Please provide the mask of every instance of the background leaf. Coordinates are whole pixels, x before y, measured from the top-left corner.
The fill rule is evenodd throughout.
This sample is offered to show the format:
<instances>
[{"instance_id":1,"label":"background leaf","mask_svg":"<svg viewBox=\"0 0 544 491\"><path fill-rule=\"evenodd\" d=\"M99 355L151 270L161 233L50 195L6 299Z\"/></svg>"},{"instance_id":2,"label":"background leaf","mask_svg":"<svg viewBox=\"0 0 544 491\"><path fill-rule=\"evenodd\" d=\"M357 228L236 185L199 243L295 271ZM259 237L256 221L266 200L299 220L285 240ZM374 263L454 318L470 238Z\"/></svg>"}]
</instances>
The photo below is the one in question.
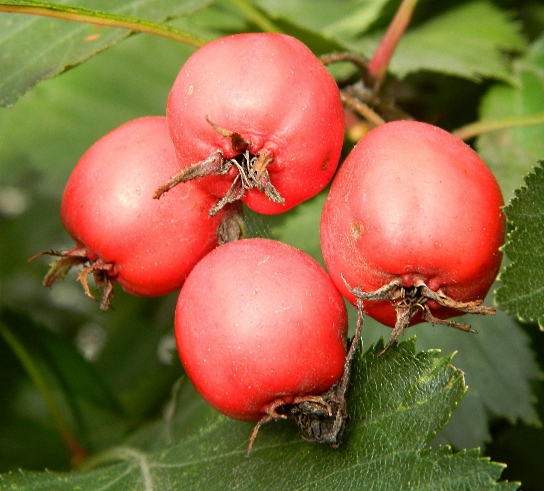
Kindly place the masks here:
<instances>
[{"instance_id":1,"label":"background leaf","mask_svg":"<svg viewBox=\"0 0 544 491\"><path fill-rule=\"evenodd\" d=\"M288 2L281 0L258 0L258 4L264 8L274 19L283 18L296 20L299 25L308 29L316 30L337 39L344 39L357 36L366 31L378 18L384 6L389 0L364 1L358 0L340 0L333 2L326 0L296 0Z\"/></svg>"},{"instance_id":2,"label":"background leaf","mask_svg":"<svg viewBox=\"0 0 544 491\"><path fill-rule=\"evenodd\" d=\"M17 98L38 82L62 72L128 36L130 31L123 29L95 26L87 24L31 15L11 14L2 13L0 17L0 71L3 75L0 80L0 106L13 104ZM169 17L187 14L205 6L210 2L205 0L184 0L173 4L167 0L145 0L141 1L129 0L82 0L77 3L78 6L152 20L162 21ZM72 4L69 0L60 0L59 4Z\"/></svg>"},{"instance_id":3,"label":"background leaf","mask_svg":"<svg viewBox=\"0 0 544 491\"><path fill-rule=\"evenodd\" d=\"M83 400L109 411L116 412L121 412L121 407L113 394L102 379L76 350L74 346L55 336L43 326L35 323L27 316L8 310L1 310L0 315L0 321L9 329L11 333L39 365L41 374L49 379L50 384L64 390L73 400L72 405L77 404L77 399Z\"/></svg>"},{"instance_id":4,"label":"background leaf","mask_svg":"<svg viewBox=\"0 0 544 491\"><path fill-rule=\"evenodd\" d=\"M535 358L530 338L518 324L504 313L498 312L496 316L491 317L469 316L458 317L459 321L469 323L478 333L473 335L441 326L435 326L425 323L411 327L405 335L413 335L417 337L417 346L421 349L437 348L446 353L455 351L455 365L463 371L468 390L449 423L434 439L433 444L444 444L451 445L458 449L482 447L491 442L491 431L497 421L505 420L510 424L522 423L531 426L533 431L540 431L541 422L535 406L534 384L541 380L542 372ZM366 343L372 343L383 337L387 338L391 330L373 321L366 322L363 337ZM488 298L487 305L492 302Z\"/></svg>"},{"instance_id":5,"label":"background leaf","mask_svg":"<svg viewBox=\"0 0 544 491\"><path fill-rule=\"evenodd\" d=\"M492 441L491 431L497 420L505 420L512 424L523 423L539 429L541 424L535 405L536 400L533 389L535 383L541 379L541 372L532 349L530 340L524 331L514 320L499 311L495 317L465 316L461 318L461 322L467 322L476 330L478 334L463 336L461 332L428 325L414 326L412 334L417 332L418 346L424 349L429 346L438 347L445 353L456 349L455 364L465 372L465 380L469 389L466 396L461 402L451 421L436 438L434 443L446 443L458 448L482 447Z\"/></svg>"},{"instance_id":6,"label":"background leaf","mask_svg":"<svg viewBox=\"0 0 544 491\"><path fill-rule=\"evenodd\" d=\"M506 14L490 2L477 0L451 9L407 31L400 42L390 65L391 72L400 77L404 77L410 73L423 70L429 70L470 79L493 78L504 80L511 80L511 74L503 51L522 51L526 46L517 26ZM376 36L364 38L354 45L367 55L372 54L381 37L381 33Z\"/></svg>"},{"instance_id":7,"label":"background leaf","mask_svg":"<svg viewBox=\"0 0 544 491\"><path fill-rule=\"evenodd\" d=\"M522 185L522 178L540 160L544 158L544 125L516 127L483 134L476 140L476 146L480 154L492 169L500 183L507 202L513 195L513 191ZM511 85L494 85L483 98L480 110L480 120L511 116L520 116L544 111L544 36L542 36L531 45L527 53L514 63L513 81Z\"/></svg>"},{"instance_id":8,"label":"background leaf","mask_svg":"<svg viewBox=\"0 0 544 491\"><path fill-rule=\"evenodd\" d=\"M496 483L504 466L480 458L477 451L454 454L446 447L435 449L425 448L429 440L447 420L465 390L462 373L451 365L449 357L440 358L436 351L415 353L415 343L411 340L393 348L383 357L378 356L384 345L378 345L356 359L349 403L351 416L346 443L337 451L325 446L303 442L296 433L293 424L282 422L263 426L249 459L243 457L252 425L219 417L200 434L190 436L163 451L149 454L127 447L118 449L110 455L125 462L94 470L69 474L40 474L6 475L0 483L0 490L15 485L20 489L73 489L76 485L88 489L167 489L264 489L365 488L371 487L376 490L407 489L414 491L426 489L484 490L499 488L515 490L518 484ZM277 459L281 455L282 473L277 472Z\"/></svg>"},{"instance_id":9,"label":"background leaf","mask_svg":"<svg viewBox=\"0 0 544 491\"><path fill-rule=\"evenodd\" d=\"M503 284L497 292L497 300L502 309L526 322L538 322L541 328L544 329L544 282L543 278L544 266L544 250L542 238L544 231L542 211L544 204L544 171L541 163L525 180L525 186L516 192L515 197L504 211L512 228L505 247L505 252L511 263L501 273L500 277Z\"/></svg>"},{"instance_id":10,"label":"background leaf","mask_svg":"<svg viewBox=\"0 0 544 491\"><path fill-rule=\"evenodd\" d=\"M18 362L25 366L26 375L31 375L32 383L37 383L36 376L40 376L40 396L48 402L47 409L50 417L54 417L59 431L66 435L71 435L85 451L90 452L98 450L112 444L120 438L126 430L123 409L104 380L70 343L54 335L42 326L33 322L29 317L3 308L0 312L0 324L5 335L2 340L4 344L10 337L17 344L18 350L12 349L14 355L17 350ZM3 380L1 393L10 393L11 381ZM12 407L16 406L12 400L5 403ZM33 365L32 374L28 368L28 362ZM15 348L10 342L10 348Z\"/></svg>"}]
</instances>

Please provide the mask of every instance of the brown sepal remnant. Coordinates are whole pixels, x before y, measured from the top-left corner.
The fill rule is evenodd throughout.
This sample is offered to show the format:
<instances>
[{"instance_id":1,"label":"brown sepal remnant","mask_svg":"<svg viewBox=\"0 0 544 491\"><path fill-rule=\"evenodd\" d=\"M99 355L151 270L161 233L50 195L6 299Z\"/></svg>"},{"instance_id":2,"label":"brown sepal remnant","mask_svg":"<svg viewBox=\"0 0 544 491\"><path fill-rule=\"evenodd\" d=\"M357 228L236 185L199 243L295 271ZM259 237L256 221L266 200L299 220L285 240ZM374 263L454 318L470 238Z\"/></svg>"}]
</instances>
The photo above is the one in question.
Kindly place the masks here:
<instances>
[{"instance_id":1,"label":"brown sepal remnant","mask_svg":"<svg viewBox=\"0 0 544 491\"><path fill-rule=\"evenodd\" d=\"M359 302L368 301L390 301L395 308L397 316L395 325L392 330L390 340L380 355L384 354L396 341L399 337L410 325L411 319L417 314L421 314L423 320L433 324L448 326L467 332L476 333L469 324L461 323L446 319L440 319L434 316L427 302L431 300L443 307L459 311L459 314L466 313L485 315L495 315L495 308L482 305L482 300L465 302L455 300L449 297L441 290L432 291L422 280L410 287L404 287L400 279L395 279L377 290L370 292L363 292L360 287L351 288L342 276L346 286Z\"/></svg>"},{"instance_id":2,"label":"brown sepal remnant","mask_svg":"<svg viewBox=\"0 0 544 491\"><path fill-rule=\"evenodd\" d=\"M220 127L206 117L207 122L219 133L225 138L230 138L233 151L237 153L236 157L230 159L225 156L222 150L218 149L202 161L195 163L184 169L155 191L154 198L158 199L166 192L178 184L210 175L226 175L233 166L237 169L238 173L234 179L229 190L211 209L209 213L212 217L227 204L240 200L245 194L247 190L256 189L264 194L273 202L284 204L285 200L271 182L267 167L274 159L272 155L263 150L254 155L250 150L252 143L246 140L238 133Z\"/></svg>"},{"instance_id":3,"label":"brown sepal remnant","mask_svg":"<svg viewBox=\"0 0 544 491\"><path fill-rule=\"evenodd\" d=\"M51 264L50 268L43 281L43 286L50 287L57 281L63 279L71 268L80 265L85 266L77 273L77 279L81 283L86 294L93 300L97 300L90 290L88 280L88 276L92 274L96 285L101 293L100 309L107 310L110 306L110 302L113 296L114 290L114 281L110 276L113 269L113 264L104 262L100 259L91 262L88 258L86 248L80 247L65 251L58 251L52 250L40 252L28 260L30 262L39 257L46 255L55 256L59 258Z\"/></svg>"},{"instance_id":4,"label":"brown sepal remnant","mask_svg":"<svg viewBox=\"0 0 544 491\"><path fill-rule=\"evenodd\" d=\"M240 134L221 127L212 122L207 115L206 120L212 127L216 131L220 134L225 138L231 139L231 145L234 152L238 154L243 152L248 149L252 146L251 142L244 139Z\"/></svg>"}]
</instances>

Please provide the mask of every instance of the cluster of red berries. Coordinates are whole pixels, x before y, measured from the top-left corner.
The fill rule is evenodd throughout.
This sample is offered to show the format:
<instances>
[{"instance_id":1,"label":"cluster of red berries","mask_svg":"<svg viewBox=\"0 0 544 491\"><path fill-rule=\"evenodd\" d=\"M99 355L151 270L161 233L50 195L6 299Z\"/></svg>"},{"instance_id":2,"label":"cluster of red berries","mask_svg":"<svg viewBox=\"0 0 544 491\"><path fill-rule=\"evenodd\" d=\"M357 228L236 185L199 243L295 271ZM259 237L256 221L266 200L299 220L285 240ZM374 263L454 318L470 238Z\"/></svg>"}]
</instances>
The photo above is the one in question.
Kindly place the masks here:
<instances>
[{"instance_id":1,"label":"cluster of red berries","mask_svg":"<svg viewBox=\"0 0 544 491\"><path fill-rule=\"evenodd\" d=\"M393 342L407 326L424 320L470 330L469 326L445 319L463 312L490 313L481 303L498 272L505 226L500 188L484 163L470 148L445 131L427 124L411 121L390 122L374 129L355 146L335 177L343 144L344 116L340 92L334 78L303 43L285 34L237 34L211 42L198 50L185 62L169 94L165 117L147 117L128 122L100 139L85 153L71 174L62 199L61 219L77 245L65 252L49 251L59 257L44 280L47 285L64 276L73 265L83 265L78 277L91 297L87 277L91 273L102 294L102 308L108 308L115 281L135 296L157 296L181 289L175 313L176 340L184 369L203 398L228 417L257 422L251 442L261 424L276 418L293 417L305 438L338 446L347 415L344 398L356 341L347 342L347 315L343 297L358 307L361 326L364 312L393 328ZM334 177L321 220L321 243L328 274L315 260L295 248L271 239L244 239L242 202L257 213L270 214L285 212L322 191Z\"/></svg>"}]
</instances>

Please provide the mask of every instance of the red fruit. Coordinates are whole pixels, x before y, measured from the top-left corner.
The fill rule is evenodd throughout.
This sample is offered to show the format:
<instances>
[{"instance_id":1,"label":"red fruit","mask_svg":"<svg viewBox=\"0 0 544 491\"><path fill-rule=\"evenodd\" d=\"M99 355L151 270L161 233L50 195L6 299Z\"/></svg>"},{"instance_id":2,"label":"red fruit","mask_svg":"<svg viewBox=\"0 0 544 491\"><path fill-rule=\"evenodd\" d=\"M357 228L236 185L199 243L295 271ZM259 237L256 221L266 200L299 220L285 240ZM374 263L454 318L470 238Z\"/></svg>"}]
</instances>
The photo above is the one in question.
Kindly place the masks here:
<instances>
[{"instance_id":1,"label":"red fruit","mask_svg":"<svg viewBox=\"0 0 544 491\"><path fill-rule=\"evenodd\" d=\"M325 261L333 281L347 299L355 305L356 293L364 299L364 309L372 317L401 333L403 328L424 320L437 322L465 311L481 313L477 307L485 296L498 272L502 255L499 249L504 240L505 218L502 211L503 199L497 183L489 169L475 152L448 132L428 124L410 121L395 121L375 128L357 144L342 166L332 186L323 210L321 224L321 245ZM372 293L388 284L388 290L377 294ZM448 323L466 330L470 327L463 324Z\"/></svg>"},{"instance_id":2,"label":"red fruit","mask_svg":"<svg viewBox=\"0 0 544 491\"><path fill-rule=\"evenodd\" d=\"M226 212L210 217L207 211L215 200L190 182L179 186L160 202L153 199L153 192L177 167L174 149L167 130L165 117L147 117L131 121L117 128L99 140L83 155L70 176L65 189L61 206L61 219L66 229L78 244L68 252L50 253L62 256L53 266L45 281L48 286L64 275L72 265L87 264L78 277L91 297L87 284L86 274L93 273L98 284L103 290L103 308L107 308L112 292L113 281L117 281L126 291L135 295L152 297L168 293L180 288L191 269L203 256L218 244L216 233Z\"/></svg>"},{"instance_id":3,"label":"red fruit","mask_svg":"<svg viewBox=\"0 0 544 491\"><path fill-rule=\"evenodd\" d=\"M170 92L167 107L168 125L183 173L157 191L157 197L180 179L198 178L199 186L222 199L212 213L226 202L240 199L256 212L267 214L281 213L314 196L328 184L337 167L343 141L344 125L342 104L336 82L323 65L303 43L287 35L264 33L248 33L229 36L210 42L195 52L183 66Z\"/></svg>"},{"instance_id":4,"label":"red fruit","mask_svg":"<svg viewBox=\"0 0 544 491\"><path fill-rule=\"evenodd\" d=\"M266 239L246 239L223 245L210 253L193 269L180 293L175 314L175 333L181 361L193 384L205 400L225 415L239 420L258 421L264 416L279 417L276 411L280 406L295 403L306 396L321 394L333 386L342 376L346 353L347 315L342 298L327 275L317 262L303 252L282 243Z\"/></svg>"}]
</instances>

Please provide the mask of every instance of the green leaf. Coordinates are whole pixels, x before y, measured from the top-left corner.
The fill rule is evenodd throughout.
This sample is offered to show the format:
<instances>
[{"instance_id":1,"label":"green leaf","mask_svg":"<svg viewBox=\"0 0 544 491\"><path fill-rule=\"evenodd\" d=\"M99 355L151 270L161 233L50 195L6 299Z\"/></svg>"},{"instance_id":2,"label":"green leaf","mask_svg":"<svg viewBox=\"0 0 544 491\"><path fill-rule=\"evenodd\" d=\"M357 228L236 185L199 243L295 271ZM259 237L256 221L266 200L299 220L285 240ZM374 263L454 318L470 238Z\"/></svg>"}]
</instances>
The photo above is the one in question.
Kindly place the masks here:
<instances>
[{"instance_id":1,"label":"green leaf","mask_svg":"<svg viewBox=\"0 0 544 491\"><path fill-rule=\"evenodd\" d=\"M217 417L217 411L205 402L197 392L187 377L182 375L173 385L170 399L163 408L161 418L152 421L140 427L125 440L124 444L147 452L161 450L199 432L213 422Z\"/></svg>"},{"instance_id":2,"label":"green leaf","mask_svg":"<svg viewBox=\"0 0 544 491\"><path fill-rule=\"evenodd\" d=\"M65 390L65 395L75 400L80 398L114 412L122 412L121 407L115 397L99 375L94 371L92 367L79 353L74 346L57 337L42 325L36 323L28 316L11 310L3 309L0 312L0 322L2 322L33 357L34 361L39 363L42 376L46 376L50 382Z\"/></svg>"},{"instance_id":3,"label":"green leaf","mask_svg":"<svg viewBox=\"0 0 544 491\"><path fill-rule=\"evenodd\" d=\"M274 17L295 20L302 27L321 32L326 35L341 39L356 36L366 31L371 24L376 21L384 6L389 0L362 1L358 0L337 0L333 2L329 0L294 0L287 2L283 0L259 0L258 3Z\"/></svg>"},{"instance_id":4,"label":"green leaf","mask_svg":"<svg viewBox=\"0 0 544 491\"><path fill-rule=\"evenodd\" d=\"M508 221L512 228L503 251L511 262L500 274L501 285L497 292L497 301L502 309L526 322L538 322L540 328L544 330L544 217L544 170L541 163L525 179L525 185L515 192L515 196L505 210Z\"/></svg>"},{"instance_id":5,"label":"green leaf","mask_svg":"<svg viewBox=\"0 0 544 491\"><path fill-rule=\"evenodd\" d=\"M71 2L60 2L56 4L45 2L0 2L0 7L10 8L22 6L63 17L62 20L43 16L0 13L0 72L2 76L0 83L0 106L11 105L19 97L38 82L56 75L78 64L131 34L131 30L91 25L86 23L66 21L72 17L76 20L108 20L121 27L125 24L139 25L141 29L154 27L156 32L161 30L155 26L151 26L148 21L158 20L162 21L173 16L185 15L207 5L210 0L187 0L173 4L167 0L109 0L88 0L80 2L82 8L65 6ZM194 39L187 33L187 40ZM168 25L162 30L169 31ZM185 33L179 32L180 38Z\"/></svg>"},{"instance_id":6,"label":"green leaf","mask_svg":"<svg viewBox=\"0 0 544 491\"><path fill-rule=\"evenodd\" d=\"M237 0L228 2L237 8L236 13L245 15L246 19L250 24L245 28L248 30L255 30L250 27L254 25L263 30L273 32L281 32L292 36L298 39L307 45L317 56L335 51L343 51L347 48L343 44L334 39L323 30L316 29L315 24L315 17L308 22L308 16L312 17L312 13L317 13L319 17L329 11L333 5L329 2L324 1L320 2L324 8L325 12L316 8L316 5L312 4L311 8L305 11L307 15L301 16L297 16L298 7L304 10L304 5L294 5L295 11L289 8L287 12L278 5L272 2L272 11L268 11L263 8L259 8L250 5L244 0ZM329 9L325 6L328 3Z\"/></svg>"},{"instance_id":7,"label":"green leaf","mask_svg":"<svg viewBox=\"0 0 544 491\"><path fill-rule=\"evenodd\" d=\"M544 124L539 125L515 126L481 135L476 142L477 150L493 171L497 178L507 200L511 197L514 190L522 185L522 176L528 173L535 164L544 157ZM497 118L523 116L544 112L544 36L541 36L530 48L526 55L514 63L514 83L510 85L497 85L491 88L485 96L480 107L480 123Z\"/></svg>"},{"instance_id":8,"label":"green leaf","mask_svg":"<svg viewBox=\"0 0 544 491\"><path fill-rule=\"evenodd\" d=\"M493 78L503 80L511 80L511 74L503 52L524 50L526 45L519 33L518 25L510 19L506 13L487 1L477 0L444 12L422 24L407 31L399 43L390 65L391 72L400 77L419 71L426 70L477 80L484 78ZM365 38L355 44L367 57L373 53L381 38L381 35Z\"/></svg>"},{"instance_id":9,"label":"green leaf","mask_svg":"<svg viewBox=\"0 0 544 491\"><path fill-rule=\"evenodd\" d=\"M464 448L482 447L491 441L490 424L498 419L506 420L511 424L518 422L538 427L541 425L535 406L534 383L541 379L541 370L536 361L529 337L517 323L503 312L498 311L495 316L464 316L457 319L461 322L468 323L476 330L478 334L469 334L452 328L424 323L411 327L405 335L416 335L419 349L439 348L443 352L456 352L455 365L464 372L466 382L469 388L467 394L460 403L449 424L438 434L433 443L449 444L459 449ZM390 336L390 329L370 319L366 319L362 337L367 344L375 342L382 336ZM354 321L356 314L355 309L350 307L350 316ZM486 304L492 303L490 295Z\"/></svg>"},{"instance_id":10,"label":"green leaf","mask_svg":"<svg viewBox=\"0 0 544 491\"><path fill-rule=\"evenodd\" d=\"M437 347L446 352L456 351L455 363L465 374L465 380L469 389L450 422L437 437L435 442L446 442L458 448L480 447L491 442L490 422L500 418L514 424L520 422L537 428L541 425L535 406L534 383L541 379L541 371L536 361L529 337L513 318L500 311L494 316L464 316L458 320L470 324L478 333L473 335L440 326L422 325L416 328L418 345L422 350L428 347Z\"/></svg>"},{"instance_id":11,"label":"green leaf","mask_svg":"<svg viewBox=\"0 0 544 491\"><path fill-rule=\"evenodd\" d=\"M338 51L344 51L347 49L345 45L324 33L310 29L300 25L298 22L294 22L287 18L279 17L274 19L275 25L279 27L281 30L298 39L308 46L316 56Z\"/></svg>"},{"instance_id":12,"label":"green leaf","mask_svg":"<svg viewBox=\"0 0 544 491\"><path fill-rule=\"evenodd\" d=\"M0 489L37 490L54 489L59 491L83 488L90 491L106 488L111 490L188 489L320 489L427 490L465 490L518 489L517 483L497 483L504 466L480 457L478 451L464 451L454 455L448 447L431 449L426 446L432 437L446 422L465 391L462 372L451 365L451 357L440 358L436 350L415 354L415 341L411 340L391 348L382 358L377 355L383 348L382 342L356 358L349 398L351 416L344 445L336 451L322 445L304 442L298 435L292 422L280 422L263 426L250 456L247 460L244 455L252 425L218 417L206 428L161 451L146 453L131 447L113 449L95 462L105 463L110 459L119 463L95 469L70 473L14 473L1 476ZM281 459L281 472L278 472L278 459Z\"/></svg>"},{"instance_id":13,"label":"green leaf","mask_svg":"<svg viewBox=\"0 0 544 491\"><path fill-rule=\"evenodd\" d=\"M120 424L124 417L123 411L118 401L103 379L79 353L74 346L51 333L43 326L35 322L27 316L7 309L0 309L0 326L3 338L13 351L45 401L59 432L71 443L73 436L89 450L99 448L106 440L110 443L121 436L123 428ZM110 428L110 437L101 441L97 438L106 427Z\"/></svg>"},{"instance_id":14,"label":"green leaf","mask_svg":"<svg viewBox=\"0 0 544 491\"><path fill-rule=\"evenodd\" d=\"M134 36L68 71L61 76L38 85L13 107L0 109L0 179L4 185L20 186L26 192L37 190L60 203L63 188L74 165L84 152L97 140L115 127L131 119L146 115L164 115L167 96L173 82L184 61L193 50L185 45L154 36ZM83 25L64 21L54 21L63 24L82 27ZM58 217L58 208L50 210L51 218ZM39 239L29 256L39 251ZM42 249L50 248L53 244L41 244ZM32 19L21 15L16 18ZM5 17L0 13L0 22ZM37 218L36 223L44 223ZM37 197L31 196L31 201Z\"/></svg>"}]
</instances>

